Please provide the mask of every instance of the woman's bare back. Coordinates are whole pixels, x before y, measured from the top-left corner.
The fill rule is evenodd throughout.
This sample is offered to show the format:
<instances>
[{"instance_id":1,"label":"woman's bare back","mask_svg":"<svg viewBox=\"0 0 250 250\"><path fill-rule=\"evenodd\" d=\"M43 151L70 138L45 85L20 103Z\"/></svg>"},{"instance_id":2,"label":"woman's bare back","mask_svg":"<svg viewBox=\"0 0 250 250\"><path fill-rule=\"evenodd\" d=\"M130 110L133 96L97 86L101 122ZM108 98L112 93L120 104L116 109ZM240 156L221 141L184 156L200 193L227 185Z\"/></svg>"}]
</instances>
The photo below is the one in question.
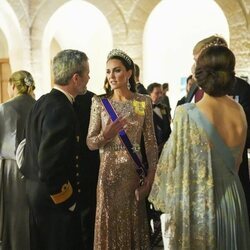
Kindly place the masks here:
<instances>
[{"instance_id":1,"label":"woman's bare back","mask_svg":"<svg viewBox=\"0 0 250 250\"><path fill-rule=\"evenodd\" d=\"M240 146L242 152L244 147L246 138L247 124L245 114L242 107L232 99L228 96L218 97L212 97L205 94L202 100L196 104L198 109L201 111L214 126L217 130L222 139L227 146L231 148L235 147ZM241 156L238 162L237 167L241 161Z\"/></svg>"}]
</instances>

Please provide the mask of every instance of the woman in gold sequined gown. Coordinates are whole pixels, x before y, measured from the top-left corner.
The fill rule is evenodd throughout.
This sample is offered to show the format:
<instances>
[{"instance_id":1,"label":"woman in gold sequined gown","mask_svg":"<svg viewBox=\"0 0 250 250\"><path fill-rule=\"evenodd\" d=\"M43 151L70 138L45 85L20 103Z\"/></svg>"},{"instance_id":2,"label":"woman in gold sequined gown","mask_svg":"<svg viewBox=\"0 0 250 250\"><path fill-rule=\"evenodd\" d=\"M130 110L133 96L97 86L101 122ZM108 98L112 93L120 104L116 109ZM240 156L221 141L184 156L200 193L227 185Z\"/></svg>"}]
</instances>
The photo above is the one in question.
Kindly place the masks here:
<instances>
[{"instance_id":1,"label":"woman in gold sequined gown","mask_svg":"<svg viewBox=\"0 0 250 250\"><path fill-rule=\"evenodd\" d=\"M106 76L108 81L106 88L107 95L105 97L109 99L119 118L114 122L110 121L109 115L102 104L101 97L93 97L90 123L87 140L87 143L90 149L100 149L101 161L97 192L97 205L94 249L120 249L128 250L131 249L150 249L149 234L149 227L146 213L145 198L148 194L154 177L155 169L157 162L157 148L152 119L152 105L149 97L135 93L135 85L133 73L134 69L134 64L130 57L122 51L118 50L112 50L108 55ZM145 184L139 189L139 177L136 171L135 164L120 139L118 133L122 128L125 130L139 157L141 158L140 149L140 144L142 133L144 137L147 157L149 165L148 175L145 180Z\"/></svg>"}]
</instances>

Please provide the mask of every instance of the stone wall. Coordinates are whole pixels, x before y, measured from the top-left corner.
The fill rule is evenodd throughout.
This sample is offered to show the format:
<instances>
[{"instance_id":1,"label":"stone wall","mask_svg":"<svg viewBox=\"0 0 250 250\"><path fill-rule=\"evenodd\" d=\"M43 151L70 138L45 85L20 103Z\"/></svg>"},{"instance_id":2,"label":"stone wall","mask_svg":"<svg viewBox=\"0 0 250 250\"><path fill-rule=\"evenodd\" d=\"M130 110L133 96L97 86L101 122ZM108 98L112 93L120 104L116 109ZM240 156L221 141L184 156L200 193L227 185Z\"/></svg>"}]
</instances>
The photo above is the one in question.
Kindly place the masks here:
<instances>
[{"instance_id":1,"label":"stone wall","mask_svg":"<svg viewBox=\"0 0 250 250\"><path fill-rule=\"evenodd\" d=\"M146 21L154 7L161 1L157 0L95 0L86 1L96 6L106 17L111 27L113 33L114 47L118 47L127 51L129 55L134 58L139 65L142 65L143 58L142 47L143 33ZM19 21L24 39L22 48L24 51L24 59L30 66L32 72L38 81L42 81L40 66L40 59L42 55L41 41L46 24L57 8L58 8L68 1L66 0L2 0L8 2L13 9ZM237 64L236 68L238 72L246 72L250 78L250 0L216 0L217 4L221 7L228 21L230 32L230 47L235 53L237 60ZM10 57L10 61L15 59Z\"/></svg>"}]
</instances>

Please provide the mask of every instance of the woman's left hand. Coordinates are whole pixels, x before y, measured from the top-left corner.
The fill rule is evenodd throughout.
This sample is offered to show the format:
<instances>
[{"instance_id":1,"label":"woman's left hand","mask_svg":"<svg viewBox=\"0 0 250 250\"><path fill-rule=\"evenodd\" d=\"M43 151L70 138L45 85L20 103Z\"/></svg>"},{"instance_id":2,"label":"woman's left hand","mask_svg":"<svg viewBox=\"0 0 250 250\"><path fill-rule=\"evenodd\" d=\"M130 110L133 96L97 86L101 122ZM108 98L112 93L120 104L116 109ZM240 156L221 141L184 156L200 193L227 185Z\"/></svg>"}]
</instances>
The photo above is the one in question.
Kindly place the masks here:
<instances>
[{"instance_id":1,"label":"woman's left hand","mask_svg":"<svg viewBox=\"0 0 250 250\"><path fill-rule=\"evenodd\" d=\"M138 202L145 199L149 194L151 188L151 184L148 178L146 177L145 177L143 185L138 187L135 191L135 195L136 199Z\"/></svg>"}]
</instances>

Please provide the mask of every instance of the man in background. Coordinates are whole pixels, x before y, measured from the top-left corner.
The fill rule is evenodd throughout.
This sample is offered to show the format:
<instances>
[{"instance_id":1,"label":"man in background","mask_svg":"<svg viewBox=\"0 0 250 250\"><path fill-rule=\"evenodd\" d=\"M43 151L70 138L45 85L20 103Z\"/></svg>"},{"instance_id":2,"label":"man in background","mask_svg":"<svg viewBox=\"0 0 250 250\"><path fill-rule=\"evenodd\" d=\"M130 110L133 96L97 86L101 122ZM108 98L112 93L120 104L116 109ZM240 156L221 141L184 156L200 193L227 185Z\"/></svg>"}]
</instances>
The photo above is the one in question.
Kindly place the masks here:
<instances>
[{"instance_id":1,"label":"man in background","mask_svg":"<svg viewBox=\"0 0 250 250\"><path fill-rule=\"evenodd\" d=\"M160 100L162 96L162 91L161 84L157 83L151 83L147 88L147 90L149 94L152 101L153 109L153 119L158 148L159 156L165 143L169 137L170 133L171 133L170 122L168 115L168 108L161 103L160 104Z\"/></svg>"},{"instance_id":2,"label":"man in background","mask_svg":"<svg viewBox=\"0 0 250 250\"><path fill-rule=\"evenodd\" d=\"M194 83L194 80L192 75L189 75L186 80L186 95L184 96L179 100L178 101L176 106L177 106L187 103L187 96Z\"/></svg>"},{"instance_id":3,"label":"man in background","mask_svg":"<svg viewBox=\"0 0 250 250\"><path fill-rule=\"evenodd\" d=\"M148 93L143 84L141 83L140 82L140 69L138 65L136 64L134 64L135 69L134 73L135 75L136 89L137 93L144 94L148 95Z\"/></svg>"},{"instance_id":4,"label":"man in background","mask_svg":"<svg viewBox=\"0 0 250 250\"><path fill-rule=\"evenodd\" d=\"M167 94L167 93L169 90L169 84L167 83L163 83L162 86L162 95L160 99L160 102L167 108L168 116L171 123L171 108L169 98Z\"/></svg>"}]
</instances>

